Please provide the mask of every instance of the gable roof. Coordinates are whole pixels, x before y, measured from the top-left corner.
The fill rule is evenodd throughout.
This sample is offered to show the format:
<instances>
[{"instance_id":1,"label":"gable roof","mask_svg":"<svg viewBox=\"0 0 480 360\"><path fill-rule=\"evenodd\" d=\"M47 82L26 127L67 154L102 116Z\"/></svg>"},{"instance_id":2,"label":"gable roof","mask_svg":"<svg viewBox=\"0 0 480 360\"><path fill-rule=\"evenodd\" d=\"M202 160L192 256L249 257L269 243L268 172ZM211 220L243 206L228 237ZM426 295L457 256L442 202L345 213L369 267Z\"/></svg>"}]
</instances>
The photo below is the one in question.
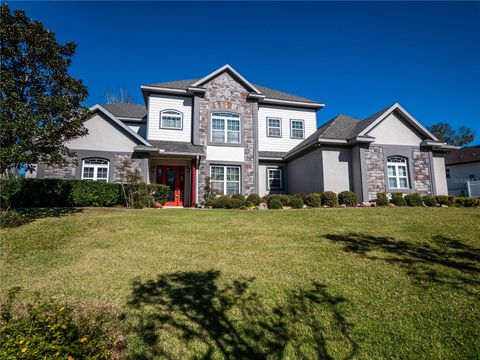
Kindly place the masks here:
<instances>
[{"instance_id":1,"label":"gable roof","mask_svg":"<svg viewBox=\"0 0 480 360\"><path fill-rule=\"evenodd\" d=\"M480 162L480 145L474 146L466 147L456 150L450 152L445 155L445 165L451 165L468 163L475 162Z\"/></svg>"},{"instance_id":2,"label":"gable roof","mask_svg":"<svg viewBox=\"0 0 480 360\"><path fill-rule=\"evenodd\" d=\"M102 107L113 115L119 118L123 118L136 119L140 120L144 118L147 114L147 110L145 105L141 104L129 104L119 103L117 104L109 104L101 105Z\"/></svg>"}]
</instances>

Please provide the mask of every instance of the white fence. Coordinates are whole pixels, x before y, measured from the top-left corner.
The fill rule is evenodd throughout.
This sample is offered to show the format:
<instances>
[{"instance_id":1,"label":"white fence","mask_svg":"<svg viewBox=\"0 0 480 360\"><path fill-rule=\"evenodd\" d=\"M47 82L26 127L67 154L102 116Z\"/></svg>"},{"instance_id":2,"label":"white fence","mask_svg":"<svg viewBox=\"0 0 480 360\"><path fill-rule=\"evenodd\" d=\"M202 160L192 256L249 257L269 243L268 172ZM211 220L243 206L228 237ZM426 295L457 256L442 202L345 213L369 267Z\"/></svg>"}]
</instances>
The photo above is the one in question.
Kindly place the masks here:
<instances>
[{"instance_id":1,"label":"white fence","mask_svg":"<svg viewBox=\"0 0 480 360\"><path fill-rule=\"evenodd\" d=\"M479 198L480 196L480 181L467 181L466 184L466 192L468 197Z\"/></svg>"}]
</instances>

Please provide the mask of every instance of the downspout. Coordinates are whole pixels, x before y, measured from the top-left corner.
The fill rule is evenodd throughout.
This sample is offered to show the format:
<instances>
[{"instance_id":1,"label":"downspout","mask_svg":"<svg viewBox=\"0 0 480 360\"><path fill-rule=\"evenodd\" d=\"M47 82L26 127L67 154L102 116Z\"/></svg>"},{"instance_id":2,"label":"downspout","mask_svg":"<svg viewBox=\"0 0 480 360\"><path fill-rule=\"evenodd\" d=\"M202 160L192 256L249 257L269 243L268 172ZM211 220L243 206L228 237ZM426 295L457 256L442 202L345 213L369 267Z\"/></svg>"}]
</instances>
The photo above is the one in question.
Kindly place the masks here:
<instances>
[{"instance_id":1,"label":"downspout","mask_svg":"<svg viewBox=\"0 0 480 360\"><path fill-rule=\"evenodd\" d=\"M196 159L196 164L195 181L195 204L196 206L199 202L198 191L198 186L199 180L198 182L199 166L199 157L197 154Z\"/></svg>"}]
</instances>

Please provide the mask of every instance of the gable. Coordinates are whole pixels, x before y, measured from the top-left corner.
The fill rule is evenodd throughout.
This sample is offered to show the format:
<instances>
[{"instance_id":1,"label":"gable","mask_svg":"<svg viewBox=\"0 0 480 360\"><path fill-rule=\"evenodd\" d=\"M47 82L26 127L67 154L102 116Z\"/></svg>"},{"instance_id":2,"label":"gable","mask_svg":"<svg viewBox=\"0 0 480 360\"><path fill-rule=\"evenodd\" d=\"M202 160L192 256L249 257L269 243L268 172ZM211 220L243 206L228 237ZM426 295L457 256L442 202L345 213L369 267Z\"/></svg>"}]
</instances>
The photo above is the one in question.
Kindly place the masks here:
<instances>
[{"instance_id":1,"label":"gable","mask_svg":"<svg viewBox=\"0 0 480 360\"><path fill-rule=\"evenodd\" d=\"M121 128L105 115L100 112L96 112L89 120L85 121L84 125L88 130L88 134L85 136L71 141L65 144L69 149L82 150L96 150L103 151L126 152L133 152L133 147L139 144L125 130Z\"/></svg>"},{"instance_id":2,"label":"gable","mask_svg":"<svg viewBox=\"0 0 480 360\"><path fill-rule=\"evenodd\" d=\"M203 86L210 81L215 78L223 74L228 73L229 76L233 78L240 84L248 91L251 91L257 94L262 94L259 90L234 69L229 65L227 64L211 73L208 75L192 84L192 87L196 87Z\"/></svg>"},{"instance_id":3,"label":"gable","mask_svg":"<svg viewBox=\"0 0 480 360\"><path fill-rule=\"evenodd\" d=\"M402 145L419 146L422 141L425 137L417 130L412 127L399 113L394 111L388 115L372 129L365 135L367 135L375 138L374 143L379 144Z\"/></svg>"}]
</instances>

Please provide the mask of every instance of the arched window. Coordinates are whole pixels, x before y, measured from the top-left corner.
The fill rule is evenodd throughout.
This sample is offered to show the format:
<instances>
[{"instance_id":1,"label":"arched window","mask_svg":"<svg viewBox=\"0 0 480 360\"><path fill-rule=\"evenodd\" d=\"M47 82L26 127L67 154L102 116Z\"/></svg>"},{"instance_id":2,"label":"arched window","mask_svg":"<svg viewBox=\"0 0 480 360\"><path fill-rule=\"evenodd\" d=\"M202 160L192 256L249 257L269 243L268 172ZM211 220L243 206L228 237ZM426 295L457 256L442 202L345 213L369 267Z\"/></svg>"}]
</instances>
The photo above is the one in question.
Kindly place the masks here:
<instances>
[{"instance_id":1,"label":"arched window","mask_svg":"<svg viewBox=\"0 0 480 360\"><path fill-rule=\"evenodd\" d=\"M211 142L226 143L240 143L240 115L234 113L224 112L213 112L211 115Z\"/></svg>"},{"instance_id":2,"label":"arched window","mask_svg":"<svg viewBox=\"0 0 480 360\"><path fill-rule=\"evenodd\" d=\"M109 161L105 159L97 158L91 158L83 160L82 165L82 179L88 180L101 181L108 182L109 166Z\"/></svg>"},{"instance_id":3,"label":"arched window","mask_svg":"<svg viewBox=\"0 0 480 360\"><path fill-rule=\"evenodd\" d=\"M407 160L406 158L398 156L392 156L387 158L387 163L388 183L390 189L408 189L409 187Z\"/></svg>"},{"instance_id":4,"label":"arched window","mask_svg":"<svg viewBox=\"0 0 480 360\"><path fill-rule=\"evenodd\" d=\"M168 129L181 130L183 127L183 115L181 112L174 110L164 110L160 112L160 128L164 129Z\"/></svg>"}]
</instances>

